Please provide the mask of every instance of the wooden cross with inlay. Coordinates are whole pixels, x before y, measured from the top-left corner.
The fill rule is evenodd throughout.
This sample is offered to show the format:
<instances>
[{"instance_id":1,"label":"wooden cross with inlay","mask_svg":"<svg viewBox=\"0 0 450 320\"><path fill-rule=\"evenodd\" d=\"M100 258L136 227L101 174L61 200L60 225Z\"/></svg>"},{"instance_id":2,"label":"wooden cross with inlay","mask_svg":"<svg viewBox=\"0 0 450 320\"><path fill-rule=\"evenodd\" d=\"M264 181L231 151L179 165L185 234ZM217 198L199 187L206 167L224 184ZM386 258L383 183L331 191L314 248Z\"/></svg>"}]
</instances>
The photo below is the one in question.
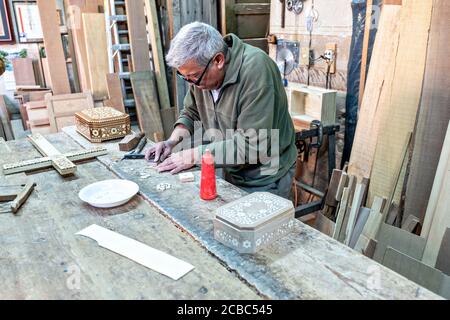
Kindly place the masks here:
<instances>
[{"instance_id":1,"label":"wooden cross with inlay","mask_svg":"<svg viewBox=\"0 0 450 320\"><path fill-rule=\"evenodd\" d=\"M28 160L11 164L7 164L3 165L3 173L6 175L23 172L46 168L53 166L62 176L73 174L76 170L76 165L71 161L78 161L90 159L107 154L107 149L103 147L97 147L63 154L60 152L40 134L36 134L28 136L31 142L44 157L36 159Z\"/></svg>"}]
</instances>

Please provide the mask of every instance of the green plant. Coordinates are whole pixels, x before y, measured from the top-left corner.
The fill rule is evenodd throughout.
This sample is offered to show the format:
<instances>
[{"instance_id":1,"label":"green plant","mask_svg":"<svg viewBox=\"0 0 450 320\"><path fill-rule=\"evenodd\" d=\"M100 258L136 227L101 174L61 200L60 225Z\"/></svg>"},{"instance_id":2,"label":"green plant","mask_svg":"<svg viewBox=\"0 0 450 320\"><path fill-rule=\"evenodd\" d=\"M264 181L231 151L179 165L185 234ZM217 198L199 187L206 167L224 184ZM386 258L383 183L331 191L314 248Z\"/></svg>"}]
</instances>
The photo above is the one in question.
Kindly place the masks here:
<instances>
[{"instance_id":1,"label":"green plant","mask_svg":"<svg viewBox=\"0 0 450 320\"><path fill-rule=\"evenodd\" d=\"M27 58L28 54L27 51L27 49L22 49L19 53L19 57L22 58Z\"/></svg>"},{"instance_id":2,"label":"green plant","mask_svg":"<svg viewBox=\"0 0 450 320\"><path fill-rule=\"evenodd\" d=\"M8 58L6 57L10 54L4 51L0 50L0 59L4 62L5 66L6 67L10 66L10 62Z\"/></svg>"}]
</instances>

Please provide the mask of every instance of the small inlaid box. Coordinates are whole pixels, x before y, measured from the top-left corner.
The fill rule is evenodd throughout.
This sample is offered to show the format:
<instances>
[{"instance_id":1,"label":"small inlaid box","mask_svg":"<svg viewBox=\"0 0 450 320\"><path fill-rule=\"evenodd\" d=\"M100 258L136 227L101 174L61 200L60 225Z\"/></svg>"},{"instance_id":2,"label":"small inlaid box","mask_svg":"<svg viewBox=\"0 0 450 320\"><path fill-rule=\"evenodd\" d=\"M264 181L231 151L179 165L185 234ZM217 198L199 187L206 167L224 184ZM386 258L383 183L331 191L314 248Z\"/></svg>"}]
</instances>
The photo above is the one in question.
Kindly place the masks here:
<instances>
[{"instance_id":1,"label":"small inlaid box","mask_svg":"<svg viewBox=\"0 0 450 320\"><path fill-rule=\"evenodd\" d=\"M109 107L100 107L98 108L92 108L84 110L75 114L76 126L78 132L92 142L101 142L125 137L127 135L131 132L130 119L129 115L128 115Z\"/></svg>"},{"instance_id":2,"label":"small inlaid box","mask_svg":"<svg viewBox=\"0 0 450 320\"><path fill-rule=\"evenodd\" d=\"M290 233L294 227L295 210L292 202L288 200L266 192L256 192L221 207L217 209L214 221L214 233L215 239L227 246L232 248L241 253L254 253Z\"/></svg>"}]
</instances>

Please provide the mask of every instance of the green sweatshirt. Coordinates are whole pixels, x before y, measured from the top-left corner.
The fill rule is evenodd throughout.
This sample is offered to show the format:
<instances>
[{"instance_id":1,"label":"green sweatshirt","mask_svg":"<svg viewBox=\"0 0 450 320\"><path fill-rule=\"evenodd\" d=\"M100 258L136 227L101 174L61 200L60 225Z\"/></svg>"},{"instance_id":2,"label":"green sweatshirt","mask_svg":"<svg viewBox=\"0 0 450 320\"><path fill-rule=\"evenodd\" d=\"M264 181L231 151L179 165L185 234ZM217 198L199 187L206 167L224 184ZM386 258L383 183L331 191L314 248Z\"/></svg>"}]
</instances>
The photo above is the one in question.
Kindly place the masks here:
<instances>
[{"instance_id":1,"label":"green sweatshirt","mask_svg":"<svg viewBox=\"0 0 450 320\"><path fill-rule=\"evenodd\" d=\"M184 107L175 126L183 123L193 134L195 121L201 121L204 130L215 129L222 134L223 140L219 141L211 139L211 143L199 147L202 153L207 149L211 150L218 165L224 167L226 178L229 182L238 186L249 187L262 187L275 182L285 175L297 159L297 149L295 145L295 132L288 108L287 98L279 70L273 60L262 50L244 43L237 36L230 34L224 38L229 48L226 60L225 78L216 104L210 90L202 90L192 85L184 101ZM257 144L258 138L262 141L266 141L267 148L261 148L261 144ZM263 153L256 160L249 155L258 153ZM261 139L265 131L268 139ZM234 133L226 132L230 129L234 129ZM279 144L278 155L275 153ZM279 129L274 132L270 129ZM230 158L235 160L230 163Z\"/></svg>"}]
</instances>

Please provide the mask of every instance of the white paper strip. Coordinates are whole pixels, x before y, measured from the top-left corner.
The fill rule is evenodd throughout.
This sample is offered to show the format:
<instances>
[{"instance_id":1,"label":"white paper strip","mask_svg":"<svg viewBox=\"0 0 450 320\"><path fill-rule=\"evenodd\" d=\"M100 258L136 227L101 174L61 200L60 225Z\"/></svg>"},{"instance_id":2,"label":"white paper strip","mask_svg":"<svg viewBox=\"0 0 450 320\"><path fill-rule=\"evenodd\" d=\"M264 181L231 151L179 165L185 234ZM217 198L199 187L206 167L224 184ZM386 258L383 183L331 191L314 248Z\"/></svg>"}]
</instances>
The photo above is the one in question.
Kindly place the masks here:
<instances>
[{"instance_id":1,"label":"white paper strip","mask_svg":"<svg viewBox=\"0 0 450 320\"><path fill-rule=\"evenodd\" d=\"M85 236L97 241L98 245L128 258L151 269L167 276L175 280L179 279L195 268L193 266L183 261L156 249L150 247L142 243L124 236L117 233L96 225L92 225L75 234Z\"/></svg>"}]
</instances>

